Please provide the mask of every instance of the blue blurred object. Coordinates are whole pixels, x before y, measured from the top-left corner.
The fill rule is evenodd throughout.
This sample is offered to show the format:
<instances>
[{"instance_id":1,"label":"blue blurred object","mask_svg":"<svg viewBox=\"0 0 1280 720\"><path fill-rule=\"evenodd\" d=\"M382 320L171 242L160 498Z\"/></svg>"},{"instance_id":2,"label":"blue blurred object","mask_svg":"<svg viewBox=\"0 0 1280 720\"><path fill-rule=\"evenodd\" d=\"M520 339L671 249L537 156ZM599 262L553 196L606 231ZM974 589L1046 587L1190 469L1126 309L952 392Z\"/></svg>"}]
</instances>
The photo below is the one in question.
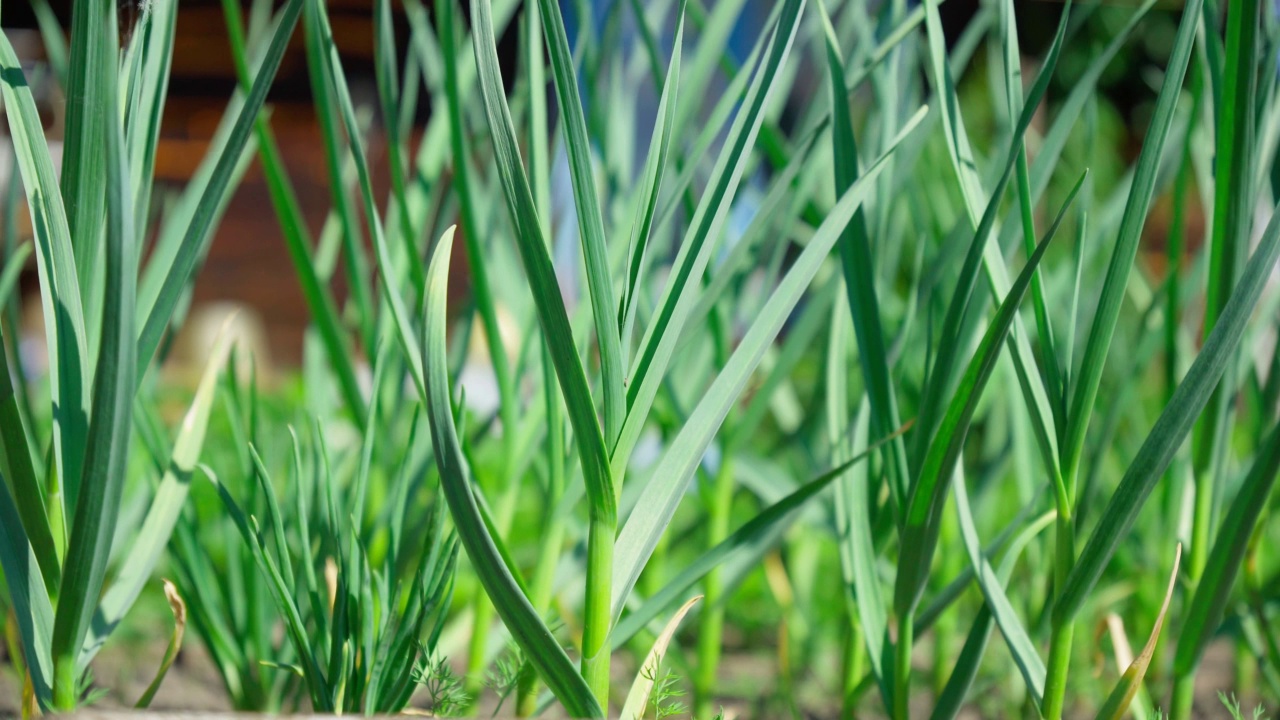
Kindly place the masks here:
<instances>
[{"instance_id":1,"label":"blue blurred object","mask_svg":"<svg viewBox=\"0 0 1280 720\"><path fill-rule=\"evenodd\" d=\"M562 288L569 299L580 300L579 273L569 270L579 262L578 228L567 157L563 144L557 139L551 169L552 208L556 220L553 224L553 257L558 268ZM559 0L569 44L576 49L581 30L587 26L598 36L604 34L606 21L612 11L622 13L618 43L625 52L641 41L632 9L625 5L632 0ZM764 28L772 5L766 0L745 0L729 37L729 51L737 62L744 63ZM725 254L741 235L755 213L761 195L753 186L758 178L746 178L734 202L727 239L720 253ZM646 137L651 132L659 100L658 89L646 84L635 89L636 103L635 131ZM675 27L675 12L669 13L666 26L655 31L665 53L669 58ZM579 89L585 105L589 105L595 90L579 72ZM633 165L637 172L642 166L647 148L643 143L636 146L637 156ZM713 12L716 0L703 0L707 13ZM583 7L592 15L585 19L581 17ZM599 155L603 149L597 146L593 148Z\"/></svg>"},{"instance_id":2,"label":"blue blurred object","mask_svg":"<svg viewBox=\"0 0 1280 720\"><path fill-rule=\"evenodd\" d=\"M731 35L729 49L737 61L742 62L748 55L766 20L770 3L765 0L747 0ZM617 4L627 2L629 0L587 0L586 4L589 8L592 15L590 23L595 33L602 33L604 29L604 20ZM572 0L559 0L565 23L567 34L572 44L576 44L580 22L578 15L578 9L583 3ZM627 23L623 39L624 47L636 40L634 27ZM705 5L709 13L717 0L708 0Z\"/></svg>"}]
</instances>

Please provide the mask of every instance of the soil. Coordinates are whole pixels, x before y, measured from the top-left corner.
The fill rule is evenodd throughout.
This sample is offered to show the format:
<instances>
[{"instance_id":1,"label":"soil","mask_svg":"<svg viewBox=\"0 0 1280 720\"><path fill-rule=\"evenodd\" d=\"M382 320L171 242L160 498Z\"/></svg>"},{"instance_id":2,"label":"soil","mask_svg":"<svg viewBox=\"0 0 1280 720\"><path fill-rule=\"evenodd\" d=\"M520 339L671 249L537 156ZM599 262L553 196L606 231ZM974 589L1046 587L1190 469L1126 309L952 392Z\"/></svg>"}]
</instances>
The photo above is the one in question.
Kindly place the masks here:
<instances>
[{"instance_id":1,"label":"soil","mask_svg":"<svg viewBox=\"0 0 1280 720\"><path fill-rule=\"evenodd\" d=\"M217 713L231 711L216 672L201 647L194 643L184 649L151 704L151 711L181 711L203 713ZM83 720L123 720L125 716L110 711L128 709L131 699L138 697L151 679L145 668L156 668L163 652L160 646L149 649L130 647L123 649L108 646L93 664L96 684L108 692L95 706L95 712L82 713ZM776 669L771 656L739 653L725 656L722 666L725 695L721 701L726 717L747 718L773 716L779 707L769 701L778 690ZM1210 646L1199 673L1195 714L1197 718L1227 718L1228 714L1216 696L1219 691L1230 693L1234 687L1233 648L1225 641ZM838 698L809 693L802 688L797 694L804 716L816 720L838 717ZM19 691L8 665L0 668L0 717L14 717L18 711ZM867 718L878 718L883 716L873 694L868 697ZM916 716L925 717L931 704L928 695L920 694ZM977 720L983 716L977 708L969 708L959 716L965 720ZM476 717L489 717L495 708L481 708ZM1254 699L1246 698L1241 701L1246 710L1252 709ZM1088 719L1093 714L1082 709L1075 716Z\"/></svg>"}]
</instances>

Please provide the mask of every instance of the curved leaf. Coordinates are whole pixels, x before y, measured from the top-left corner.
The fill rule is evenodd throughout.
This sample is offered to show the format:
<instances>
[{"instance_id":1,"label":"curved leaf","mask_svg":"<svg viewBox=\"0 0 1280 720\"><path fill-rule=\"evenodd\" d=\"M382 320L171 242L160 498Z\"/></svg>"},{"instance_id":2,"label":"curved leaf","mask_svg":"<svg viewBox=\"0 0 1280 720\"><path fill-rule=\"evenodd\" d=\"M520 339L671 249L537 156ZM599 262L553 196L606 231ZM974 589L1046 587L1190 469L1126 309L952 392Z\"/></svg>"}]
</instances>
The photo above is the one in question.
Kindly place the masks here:
<instances>
[{"instance_id":1,"label":"curved leaf","mask_svg":"<svg viewBox=\"0 0 1280 720\"><path fill-rule=\"evenodd\" d=\"M1181 559L1182 545L1178 543L1165 596L1159 610L1151 633L1143 649L1124 672L1120 680L1096 716L1100 720L1123 720L1141 685L1142 681L1153 658L1156 646L1176 583L1179 564Z\"/></svg>"},{"instance_id":2,"label":"curved leaf","mask_svg":"<svg viewBox=\"0 0 1280 720\"><path fill-rule=\"evenodd\" d=\"M428 269L424 327L423 365L427 372L426 401L436 464L440 472L442 490L457 528L458 536L496 610L524 652L571 715L578 717L603 717L603 712L585 682L519 586L494 542L471 487L471 479L455 426L448 370L446 343L446 317L448 270L454 232L451 227L437 244Z\"/></svg>"}]
</instances>

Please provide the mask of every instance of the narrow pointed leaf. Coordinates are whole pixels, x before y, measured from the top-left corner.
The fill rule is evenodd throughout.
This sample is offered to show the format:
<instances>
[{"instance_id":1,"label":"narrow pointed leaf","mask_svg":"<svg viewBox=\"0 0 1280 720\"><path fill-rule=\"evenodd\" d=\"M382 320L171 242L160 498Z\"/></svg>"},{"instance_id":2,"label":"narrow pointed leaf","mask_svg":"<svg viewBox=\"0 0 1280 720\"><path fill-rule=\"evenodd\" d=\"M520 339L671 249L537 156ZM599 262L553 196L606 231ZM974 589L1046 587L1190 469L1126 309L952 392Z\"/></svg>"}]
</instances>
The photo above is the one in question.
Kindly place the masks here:
<instances>
[{"instance_id":1,"label":"narrow pointed leaf","mask_svg":"<svg viewBox=\"0 0 1280 720\"><path fill-rule=\"evenodd\" d=\"M54 623L54 609L48 592L41 578L36 559L7 485L0 483L0 566L3 570L8 599L17 624L25 662L36 698L41 708L48 709L52 702L53 665L51 658L51 640Z\"/></svg>"},{"instance_id":2,"label":"narrow pointed leaf","mask_svg":"<svg viewBox=\"0 0 1280 720\"><path fill-rule=\"evenodd\" d=\"M884 435L901 424L893 384L890 376L865 211L861 208L854 216L840 243L840 256L845 288L859 349L858 357L866 385L871 411L872 430L875 434ZM853 124L845 88L847 83L841 49L824 3L818 0L826 42L826 53L830 83L832 141L837 192L843 192L857 179L859 172L858 146L854 135ZM885 454L885 462L889 472L890 486L901 504L905 501L907 489L908 468L905 441L900 438L893 440Z\"/></svg>"},{"instance_id":3,"label":"narrow pointed leaf","mask_svg":"<svg viewBox=\"0 0 1280 720\"><path fill-rule=\"evenodd\" d=\"M592 158L578 82L559 4L554 0L539 0L542 29L550 55L552 75L560 109L560 124L564 133L586 274L600 357L605 441L611 445L616 439L626 412L620 339L616 319L617 306L608 258L602 216L592 164Z\"/></svg>"},{"instance_id":4,"label":"narrow pointed leaf","mask_svg":"<svg viewBox=\"0 0 1280 720\"><path fill-rule=\"evenodd\" d=\"M690 599L675 612L653 644L641 667L640 671L634 680L620 715L620 720L641 720L648 705L651 691L658 677L659 669L668 647L682 619L703 596L699 595Z\"/></svg>"},{"instance_id":5,"label":"narrow pointed leaf","mask_svg":"<svg viewBox=\"0 0 1280 720\"><path fill-rule=\"evenodd\" d=\"M532 287L537 314L554 364L575 436L593 514L603 518L616 517L616 491L611 475L605 444L585 373L575 342L567 313L520 155L513 124L504 94L489 0L472 2L472 24L482 97L494 145L495 159L524 269Z\"/></svg>"},{"instance_id":6,"label":"narrow pointed leaf","mask_svg":"<svg viewBox=\"0 0 1280 720\"><path fill-rule=\"evenodd\" d=\"M903 542L895 588L895 608L901 615L914 611L924 590L940 529L940 520L951 481L978 402L995 367L1001 348L1013 325L1018 309L1041 258L1051 242L1084 180L1083 174L1057 216L1002 302L957 388L930 444L917 479L913 485L902 532Z\"/></svg>"},{"instance_id":7,"label":"narrow pointed leaf","mask_svg":"<svg viewBox=\"0 0 1280 720\"><path fill-rule=\"evenodd\" d=\"M1153 195L1159 166L1181 94L1183 81L1194 43L1203 0L1189 0L1186 4L1150 125L1147 130L1102 288L1077 377L1073 381L1074 389L1068 409L1068 424L1064 431L1063 463L1065 475L1073 476L1083 449L1085 436L1134 262L1146 217Z\"/></svg>"},{"instance_id":8,"label":"narrow pointed leaf","mask_svg":"<svg viewBox=\"0 0 1280 720\"><path fill-rule=\"evenodd\" d=\"M199 261L211 240L213 224L229 190L242 151L249 139L256 119L279 67L303 7L304 0L290 0L281 11L281 16L256 77L219 157L170 265L161 273L164 279L146 316L138 341L136 377L140 380L145 374L160 344L161 340Z\"/></svg>"},{"instance_id":9,"label":"narrow pointed leaf","mask_svg":"<svg viewBox=\"0 0 1280 720\"><path fill-rule=\"evenodd\" d=\"M644 276L648 265L648 248L663 179L667 170L674 132L675 114L679 96L679 82L683 50L684 18L683 3L673 43L673 50L658 105L656 119L641 180L642 195L637 207L631 233L628 256L626 283L619 314L624 363L630 363L631 336L634 330L637 309L636 296L640 289L640 278Z\"/></svg>"},{"instance_id":10,"label":"narrow pointed leaf","mask_svg":"<svg viewBox=\"0 0 1280 720\"><path fill-rule=\"evenodd\" d=\"M1272 218L1212 332L1127 469L1063 587L1053 610L1055 623L1072 619L1090 594L1118 546L1127 535L1138 514L1191 429L1229 363L1233 361L1248 321L1280 254L1280 210Z\"/></svg>"},{"instance_id":11,"label":"narrow pointed leaf","mask_svg":"<svg viewBox=\"0 0 1280 720\"><path fill-rule=\"evenodd\" d=\"M116 101L114 62L104 97L107 101L105 132L100 140L105 146L107 173L106 206L105 283L101 319L100 346L94 378L91 418L84 453L85 462L64 565L63 583L58 598L52 648L55 670L55 703L64 710L74 707L82 665L80 652L104 583L124 489L132 429L132 412L135 388L136 350L135 318L137 250L128 170Z\"/></svg>"},{"instance_id":12,"label":"narrow pointed leaf","mask_svg":"<svg viewBox=\"0 0 1280 720\"><path fill-rule=\"evenodd\" d=\"M621 648L634 636L674 603L678 598L691 590L713 569L735 563L756 566L764 555L777 545L770 539L779 537L798 519L810 500L816 497L833 482L889 440L885 438L869 448L805 484L761 512L721 542L688 565L657 592L619 622L610 637L615 649ZM898 437L907 428L900 428L892 437Z\"/></svg>"},{"instance_id":13,"label":"narrow pointed leaf","mask_svg":"<svg viewBox=\"0 0 1280 720\"><path fill-rule=\"evenodd\" d=\"M1260 442L1258 455L1223 520L1189 606L1183 612L1174 661L1174 672L1177 677L1191 672L1198 663L1208 643L1216 633L1225 613L1230 595L1244 560L1250 537L1267 505L1271 492L1280 473L1280 424Z\"/></svg>"},{"instance_id":14,"label":"narrow pointed leaf","mask_svg":"<svg viewBox=\"0 0 1280 720\"><path fill-rule=\"evenodd\" d=\"M494 543L471 488L471 479L455 427L449 378L445 332L449 259L454 235L451 228L437 244L428 271L424 336L423 364L428 373L426 400L436 461L441 477L441 485L461 541L487 594L515 639L568 712L575 717L602 717L603 713L588 686L520 588Z\"/></svg>"},{"instance_id":15,"label":"narrow pointed leaf","mask_svg":"<svg viewBox=\"0 0 1280 720\"><path fill-rule=\"evenodd\" d=\"M1180 543L1176 550L1173 566L1164 598L1156 617L1152 631L1143 649L1126 670L1117 684L1096 716L1100 720L1122 720L1127 714L1129 707L1142 685L1143 680L1154 656L1157 643L1176 584L1178 569L1182 553L1182 547Z\"/></svg>"},{"instance_id":16,"label":"narrow pointed leaf","mask_svg":"<svg viewBox=\"0 0 1280 720\"><path fill-rule=\"evenodd\" d=\"M886 151L840 199L767 301L724 367L659 461L634 510L621 531L617 542L613 583L613 614L617 617L660 537L665 531L705 452L746 383L846 227L849 220L865 198L887 159L924 118L927 108L921 108L905 125Z\"/></svg>"},{"instance_id":17,"label":"narrow pointed leaf","mask_svg":"<svg viewBox=\"0 0 1280 720\"><path fill-rule=\"evenodd\" d=\"M114 580L99 603L85 647L83 663L92 658L135 601L159 562L185 503L190 487L190 480L201 454L215 395L217 380L226 362L234 337L229 331L232 317L225 322L213 348L191 404L181 423L168 460L168 465L152 499L151 504L130 550L121 563Z\"/></svg>"},{"instance_id":18,"label":"narrow pointed leaf","mask_svg":"<svg viewBox=\"0 0 1280 720\"><path fill-rule=\"evenodd\" d=\"M50 393L55 412L53 416L54 457L60 478L74 477L78 484L88 429L90 372L86 331L71 238L56 176L34 99L14 50L7 37L0 37L0 88L34 233L46 341L48 350ZM52 495L55 502L62 502L61 493Z\"/></svg>"},{"instance_id":19,"label":"narrow pointed leaf","mask_svg":"<svg viewBox=\"0 0 1280 720\"><path fill-rule=\"evenodd\" d=\"M616 474L624 470L649 414L690 313L697 299L700 282L722 233L732 202L763 121L763 111L780 84L775 82L780 68L789 55L800 23L804 0L786 0L763 54L763 62L756 72L713 170L709 184L701 199L678 253L654 317L645 331L639 352L629 371L627 419L610 457ZM678 179L676 190L682 193L682 184ZM698 85L693 82L690 86L696 93Z\"/></svg>"}]
</instances>

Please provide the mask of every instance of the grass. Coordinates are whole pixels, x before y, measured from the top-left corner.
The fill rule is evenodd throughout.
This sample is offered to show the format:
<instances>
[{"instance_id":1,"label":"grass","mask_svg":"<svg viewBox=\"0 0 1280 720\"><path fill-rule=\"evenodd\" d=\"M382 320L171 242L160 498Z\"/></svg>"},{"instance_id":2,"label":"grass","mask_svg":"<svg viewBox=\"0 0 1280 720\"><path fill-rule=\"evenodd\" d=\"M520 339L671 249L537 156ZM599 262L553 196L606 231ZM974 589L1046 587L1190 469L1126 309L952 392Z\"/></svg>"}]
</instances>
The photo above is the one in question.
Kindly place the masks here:
<instances>
[{"instance_id":1,"label":"grass","mask_svg":"<svg viewBox=\"0 0 1280 720\"><path fill-rule=\"evenodd\" d=\"M61 174L55 172L23 65L0 39L0 80L20 184L6 196L0 391L0 550L8 653L25 687L24 712L73 710L91 696L90 660L118 628L159 571L176 579L168 657L140 704L148 703L191 627L238 710L386 713L426 701L433 711L467 715L493 705L529 717L557 703L572 717L716 717L735 678L727 659L741 650L769 657L778 699L758 713L956 717L968 707L995 716L1191 717L1205 697L1196 673L1213 642L1230 644L1241 697L1280 698L1273 488L1280 468L1276 178L1278 18L1268 3L1191 0L1177 13L1153 1L1126 8L1063 4L1050 36L1036 40L1010 0L992 0L953 38L937 1L783 0L747 27L745 2L624 2L586 18L583 4L499 1L373 4L374 107L360 107L322 1L222 3L238 82L206 160L181 194L152 182L179 4L153 0L124 33L110 3L77 3L67 41L45 3L34 4L69 105ZM251 161L259 164L300 291L311 314L300 371L269 384L252 352L223 335L193 389L158 374L227 201ZM306 59L332 205L320 233L307 226L264 101L295 32ZM18 354L18 271L35 261L50 372L31 376ZM1108 71L1118 60L1148 81L1133 117L1136 157L1121 154ZM1167 30L1168 49L1151 61L1135 38ZM35 242L15 240L23 199ZM496 403L480 404L477 374L489 376Z\"/></svg>"}]
</instances>

